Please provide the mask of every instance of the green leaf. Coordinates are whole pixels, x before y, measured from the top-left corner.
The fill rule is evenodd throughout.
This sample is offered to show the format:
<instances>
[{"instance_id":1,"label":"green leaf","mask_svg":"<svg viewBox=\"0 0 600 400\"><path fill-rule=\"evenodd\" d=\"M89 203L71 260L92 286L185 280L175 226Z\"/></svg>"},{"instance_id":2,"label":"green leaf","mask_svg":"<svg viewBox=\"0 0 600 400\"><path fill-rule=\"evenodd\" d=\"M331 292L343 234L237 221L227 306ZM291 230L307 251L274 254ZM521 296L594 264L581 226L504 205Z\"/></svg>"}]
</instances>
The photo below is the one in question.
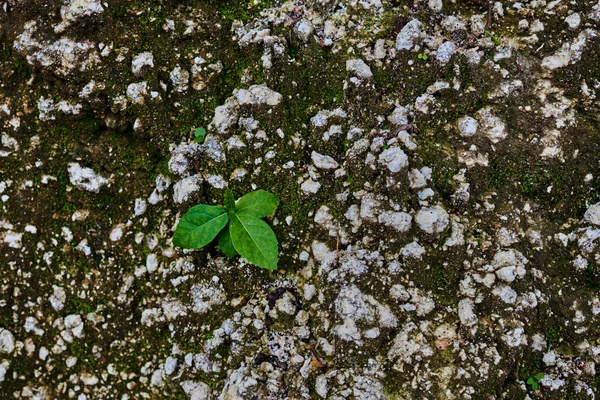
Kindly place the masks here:
<instances>
[{"instance_id":1,"label":"green leaf","mask_svg":"<svg viewBox=\"0 0 600 400\"><path fill-rule=\"evenodd\" d=\"M531 384L532 388L533 391L537 391L539 388L539 383L537 382L533 382L532 386Z\"/></svg>"},{"instance_id":2,"label":"green leaf","mask_svg":"<svg viewBox=\"0 0 600 400\"><path fill-rule=\"evenodd\" d=\"M229 222L225 228L225 229L221 230L217 238L219 247L225 255L226 255L229 259L239 254L233 246L230 233L230 227Z\"/></svg>"},{"instance_id":3,"label":"green leaf","mask_svg":"<svg viewBox=\"0 0 600 400\"><path fill-rule=\"evenodd\" d=\"M230 233L233 246L237 252L251 263L265 269L273 270L277 269L278 253L278 244L276 236L267 223L256 217L246 212L231 215L230 228Z\"/></svg>"},{"instance_id":4,"label":"green leaf","mask_svg":"<svg viewBox=\"0 0 600 400\"><path fill-rule=\"evenodd\" d=\"M544 377L544 373L541 373L541 372L537 374L533 377L538 381L539 381L543 379Z\"/></svg>"},{"instance_id":5,"label":"green leaf","mask_svg":"<svg viewBox=\"0 0 600 400\"><path fill-rule=\"evenodd\" d=\"M227 209L231 212L235 211L235 202L233 194L231 190L227 189L224 196L224 204Z\"/></svg>"},{"instance_id":6,"label":"green leaf","mask_svg":"<svg viewBox=\"0 0 600 400\"><path fill-rule=\"evenodd\" d=\"M532 385L535 381L533 377L530 377L528 378L526 383L530 385Z\"/></svg>"},{"instance_id":7,"label":"green leaf","mask_svg":"<svg viewBox=\"0 0 600 400\"><path fill-rule=\"evenodd\" d=\"M494 44L499 45L501 43L497 36L492 33L492 32L485 30L485 34L492 40Z\"/></svg>"},{"instance_id":8,"label":"green leaf","mask_svg":"<svg viewBox=\"0 0 600 400\"><path fill-rule=\"evenodd\" d=\"M226 225L229 219L227 211L224 207L204 205L198 205L190 209L181 219L177 227L173 237L173 243L177 246L182 248L191 249L199 248L204 246L211 242Z\"/></svg>"},{"instance_id":9,"label":"green leaf","mask_svg":"<svg viewBox=\"0 0 600 400\"><path fill-rule=\"evenodd\" d=\"M263 218L272 214L276 209L279 203L279 199L275 195L263 190L258 190L245 195L238 200L236 204L236 213L246 213L258 218Z\"/></svg>"},{"instance_id":10,"label":"green leaf","mask_svg":"<svg viewBox=\"0 0 600 400\"><path fill-rule=\"evenodd\" d=\"M194 141L197 143L203 143L206 135L206 130L203 128L198 128L194 130Z\"/></svg>"}]
</instances>

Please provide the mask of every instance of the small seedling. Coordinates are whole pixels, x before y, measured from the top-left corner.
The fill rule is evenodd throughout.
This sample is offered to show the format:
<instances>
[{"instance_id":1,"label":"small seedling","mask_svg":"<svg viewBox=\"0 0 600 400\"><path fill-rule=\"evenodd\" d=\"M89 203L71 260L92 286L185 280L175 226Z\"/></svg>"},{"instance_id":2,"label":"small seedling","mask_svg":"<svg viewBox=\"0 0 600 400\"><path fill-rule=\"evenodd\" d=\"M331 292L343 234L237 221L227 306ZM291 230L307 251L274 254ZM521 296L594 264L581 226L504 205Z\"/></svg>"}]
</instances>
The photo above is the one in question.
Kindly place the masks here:
<instances>
[{"instance_id":1,"label":"small seedling","mask_svg":"<svg viewBox=\"0 0 600 400\"><path fill-rule=\"evenodd\" d=\"M501 42L500 41L498 37L491 32L487 30L485 30L485 34L492 40L495 45L500 45Z\"/></svg>"},{"instance_id":2,"label":"small seedling","mask_svg":"<svg viewBox=\"0 0 600 400\"><path fill-rule=\"evenodd\" d=\"M265 269L276 270L278 259L278 242L274 233L267 223L261 219L274 213L279 203L279 199L274 195L263 190L254 191L243 196L236 202L230 189L225 192L224 201L224 206L213 206L201 204L191 208L181 219L174 233L173 242L176 246L187 249L198 249L210 243L216 238L219 247L226 256L230 258L238 254L253 264Z\"/></svg>"},{"instance_id":3,"label":"small seedling","mask_svg":"<svg viewBox=\"0 0 600 400\"><path fill-rule=\"evenodd\" d=\"M427 61L428 57L428 55L424 53L419 53L417 56L417 58L423 60L423 61Z\"/></svg>"},{"instance_id":4,"label":"small seedling","mask_svg":"<svg viewBox=\"0 0 600 400\"><path fill-rule=\"evenodd\" d=\"M536 392L539 388L539 385L545 374L540 372L533 376L531 376L527 379L526 383L531 386L532 391Z\"/></svg>"},{"instance_id":5,"label":"small seedling","mask_svg":"<svg viewBox=\"0 0 600 400\"><path fill-rule=\"evenodd\" d=\"M203 128L198 128L194 130L194 142L199 143L203 143L206 135L206 130Z\"/></svg>"}]
</instances>

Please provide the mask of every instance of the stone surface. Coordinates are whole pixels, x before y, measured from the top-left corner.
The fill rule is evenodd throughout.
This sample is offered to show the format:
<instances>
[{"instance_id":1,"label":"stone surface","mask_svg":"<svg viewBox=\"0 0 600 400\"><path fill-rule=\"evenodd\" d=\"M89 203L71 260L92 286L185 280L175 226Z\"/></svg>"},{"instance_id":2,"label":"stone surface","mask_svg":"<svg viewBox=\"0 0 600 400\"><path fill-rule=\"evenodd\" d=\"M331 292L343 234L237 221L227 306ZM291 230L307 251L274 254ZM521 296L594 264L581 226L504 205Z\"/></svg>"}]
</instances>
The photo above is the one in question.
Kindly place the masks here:
<instances>
[{"instance_id":1,"label":"stone surface","mask_svg":"<svg viewBox=\"0 0 600 400\"><path fill-rule=\"evenodd\" d=\"M600 206L598 116L600 111L598 1L456 2L433 0L410 2L374 0L145 2L80 0L42 1L0 1L0 371L0 397L35 399L385 399L478 399L484 394L501 399L598 398ZM222 251L224 235L199 249L179 249L172 240L182 215L197 204L222 205L227 188L238 198L255 190L267 190L281 199L276 211L262 220L274 230L278 244L278 271L263 271L241 256L228 257Z\"/></svg>"}]
</instances>

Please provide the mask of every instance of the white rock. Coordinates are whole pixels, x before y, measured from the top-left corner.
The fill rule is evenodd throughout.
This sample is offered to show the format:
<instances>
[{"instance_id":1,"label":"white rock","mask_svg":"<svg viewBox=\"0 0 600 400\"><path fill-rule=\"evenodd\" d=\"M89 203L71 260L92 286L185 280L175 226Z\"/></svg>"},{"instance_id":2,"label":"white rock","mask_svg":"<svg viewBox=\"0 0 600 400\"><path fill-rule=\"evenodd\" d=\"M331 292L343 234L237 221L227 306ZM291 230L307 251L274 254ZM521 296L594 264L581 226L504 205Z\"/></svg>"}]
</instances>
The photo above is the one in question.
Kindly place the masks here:
<instances>
[{"instance_id":1,"label":"white rock","mask_svg":"<svg viewBox=\"0 0 600 400\"><path fill-rule=\"evenodd\" d=\"M162 376L163 372L161 369L156 369L153 373L151 377L150 384L153 386L160 387L164 386L163 375Z\"/></svg>"},{"instance_id":2,"label":"white rock","mask_svg":"<svg viewBox=\"0 0 600 400\"><path fill-rule=\"evenodd\" d=\"M165 361L165 367L164 365L165 374L168 375L172 375L175 371L177 367L178 362L176 358L169 356Z\"/></svg>"},{"instance_id":3,"label":"white rock","mask_svg":"<svg viewBox=\"0 0 600 400\"><path fill-rule=\"evenodd\" d=\"M499 251L495 254L491 264L494 270L507 266L513 266L522 267L529 262L518 250L509 249Z\"/></svg>"},{"instance_id":4,"label":"white rock","mask_svg":"<svg viewBox=\"0 0 600 400\"><path fill-rule=\"evenodd\" d=\"M119 224L113 228L110 234L110 240L114 242L119 241L122 237L124 233L125 225L123 224Z\"/></svg>"},{"instance_id":5,"label":"white rock","mask_svg":"<svg viewBox=\"0 0 600 400\"><path fill-rule=\"evenodd\" d=\"M132 64L132 70L133 74L137 76L141 76L144 67L154 68L153 55L151 52L144 52L139 54L133 57Z\"/></svg>"},{"instance_id":6,"label":"white rock","mask_svg":"<svg viewBox=\"0 0 600 400\"><path fill-rule=\"evenodd\" d=\"M504 227L503 227L497 232L496 236L497 240L501 247L508 247L520 241L519 240L519 239L515 233L511 231Z\"/></svg>"},{"instance_id":7,"label":"white rock","mask_svg":"<svg viewBox=\"0 0 600 400\"><path fill-rule=\"evenodd\" d=\"M405 107L399 106L397 106L394 110L390 116L388 116L388 121L393 124L401 126L402 125L407 125L409 121L408 118L408 111Z\"/></svg>"},{"instance_id":8,"label":"white rock","mask_svg":"<svg viewBox=\"0 0 600 400\"><path fill-rule=\"evenodd\" d=\"M295 25L294 30L299 39L304 42L308 42L314 33L314 27L311 22L305 19L302 19Z\"/></svg>"},{"instance_id":9,"label":"white rock","mask_svg":"<svg viewBox=\"0 0 600 400\"><path fill-rule=\"evenodd\" d=\"M516 277L516 267L514 266L507 266L509 267L500 268L500 269L496 271L496 274L500 280L509 283L514 281Z\"/></svg>"},{"instance_id":10,"label":"white rock","mask_svg":"<svg viewBox=\"0 0 600 400\"><path fill-rule=\"evenodd\" d=\"M84 385L92 386L98 384L99 380L100 379L96 376L89 373L83 373L79 376Z\"/></svg>"},{"instance_id":11,"label":"white rock","mask_svg":"<svg viewBox=\"0 0 600 400\"><path fill-rule=\"evenodd\" d=\"M600 0L592 7L592 9L589 15L589 18L595 21L600 21Z\"/></svg>"},{"instance_id":12,"label":"white rock","mask_svg":"<svg viewBox=\"0 0 600 400\"><path fill-rule=\"evenodd\" d=\"M572 262L573 265L576 269L581 270L585 270L588 266L588 261L584 258L581 257L581 255L578 255Z\"/></svg>"},{"instance_id":13,"label":"white rock","mask_svg":"<svg viewBox=\"0 0 600 400\"><path fill-rule=\"evenodd\" d=\"M398 359L399 364L410 363L415 359L421 360L424 358L433 356L433 349L428 344L423 334L419 330L414 322L409 322L404 324L402 329L396 336L388 353L388 358L393 360Z\"/></svg>"},{"instance_id":14,"label":"white rock","mask_svg":"<svg viewBox=\"0 0 600 400\"><path fill-rule=\"evenodd\" d=\"M478 126L478 121L473 118L469 116L465 116L458 120L458 129L461 136L466 137L474 136L477 132Z\"/></svg>"},{"instance_id":15,"label":"white rock","mask_svg":"<svg viewBox=\"0 0 600 400\"><path fill-rule=\"evenodd\" d=\"M449 16L445 18L444 19L441 24L443 29L448 32L454 32L460 30L466 30L466 27L464 22L460 19L454 16Z\"/></svg>"},{"instance_id":16,"label":"white rock","mask_svg":"<svg viewBox=\"0 0 600 400\"><path fill-rule=\"evenodd\" d=\"M504 122L499 118L492 114L491 107L487 107L479 110L477 114L478 119L482 130L485 135L494 143L496 143L503 139L505 139L507 136L506 128Z\"/></svg>"},{"instance_id":17,"label":"white rock","mask_svg":"<svg viewBox=\"0 0 600 400\"><path fill-rule=\"evenodd\" d=\"M587 29L581 32L580 32L577 38L571 42L564 42L561 49L554 53L553 55L545 57L542 61L542 67L552 70L564 67L570 64L574 64L580 60L584 49L589 39L597 36L597 33L593 30Z\"/></svg>"},{"instance_id":18,"label":"white rock","mask_svg":"<svg viewBox=\"0 0 600 400\"><path fill-rule=\"evenodd\" d=\"M76 249L82 252L87 256L89 256L91 253L91 248L89 247L87 239L83 239L76 247Z\"/></svg>"},{"instance_id":19,"label":"white rock","mask_svg":"<svg viewBox=\"0 0 600 400\"><path fill-rule=\"evenodd\" d=\"M579 13L574 13L565 18L565 21L568 25L570 29L574 29L578 28L581 22L581 17Z\"/></svg>"},{"instance_id":20,"label":"white rock","mask_svg":"<svg viewBox=\"0 0 600 400\"><path fill-rule=\"evenodd\" d=\"M97 82L93 80L92 80L86 84L79 93L79 97L85 98L89 97L92 93L106 89L105 88L105 84L101 82Z\"/></svg>"},{"instance_id":21,"label":"white rock","mask_svg":"<svg viewBox=\"0 0 600 400\"><path fill-rule=\"evenodd\" d=\"M214 127L219 133L225 133L233 126L237 123L238 119L238 103L232 97L226 100L224 105L219 106L215 109L215 113L212 121L210 126Z\"/></svg>"},{"instance_id":22,"label":"white rock","mask_svg":"<svg viewBox=\"0 0 600 400\"><path fill-rule=\"evenodd\" d=\"M223 189L227 187L228 185L227 183L221 175L210 175L206 177L206 181L214 188L217 189Z\"/></svg>"},{"instance_id":23,"label":"white rock","mask_svg":"<svg viewBox=\"0 0 600 400\"><path fill-rule=\"evenodd\" d=\"M543 351L547 344L543 336L539 334L534 334L532 337L532 348L537 351Z\"/></svg>"},{"instance_id":24,"label":"white rock","mask_svg":"<svg viewBox=\"0 0 600 400\"><path fill-rule=\"evenodd\" d=\"M173 299L166 299L161 304L162 310L164 315L168 321L172 321L179 317L179 316L183 316L187 315L187 307L177 300Z\"/></svg>"},{"instance_id":25,"label":"white rock","mask_svg":"<svg viewBox=\"0 0 600 400\"><path fill-rule=\"evenodd\" d=\"M438 48L438 49L436 53L436 58L440 63L444 64L448 63L456 51L456 45L452 42L448 41L444 43Z\"/></svg>"},{"instance_id":26,"label":"white rock","mask_svg":"<svg viewBox=\"0 0 600 400\"><path fill-rule=\"evenodd\" d=\"M369 79L373 77L372 71L368 65L361 59L352 59L346 61L346 70L352 74L360 78L365 79Z\"/></svg>"},{"instance_id":27,"label":"white rock","mask_svg":"<svg viewBox=\"0 0 600 400\"><path fill-rule=\"evenodd\" d=\"M379 214L379 202L372 193L366 193L361 200L360 212L359 215L361 219L364 219L372 222L376 222L376 215Z\"/></svg>"},{"instance_id":28,"label":"white rock","mask_svg":"<svg viewBox=\"0 0 600 400\"><path fill-rule=\"evenodd\" d=\"M242 89L234 91L234 94L237 100L240 105L260 105L262 104L271 106L275 106L281 103L282 99L282 95L261 84L262 85L253 85L248 88L248 90Z\"/></svg>"},{"instance_id":29,"label":"white rock","mask_svg":"<svg viewBox=\"0 0 600 400\"><path fill-rule=\"evenodd\" d=\"M211 391L210 387L206 384L202 382L185 381L181 383L181 387L188 397L189 400L211 400Z\"/></svg>"},{"instance_id":30,"label":"white rock","mask_svg":"<svg viewBox=\"0 0 600 400\"><path fill-rule=\"evenodd\" d=\"M15 341L14 337L12 333L6 329L0 328L0 354L10 354L14 351L15 347Z\"/></svg>"},{"instance_id":31,"label":"white rock","mask_svg":"<svg viewBox=\"0 0 600 400\"><path fill-rule=\"evenodd\" d=\"M312 300L312 299L316 293L316 288L314 285L310 284L304 284L303 289L304 298L308 301Z\"/></svg>"},{"instance_id":32,"label":"white rock","mask_svg":"<svg viewBox=\"0 0 600 400\"><path fill-rule=\"evenodd\" d=\"M538 19L536 19L532 21L530 25L529 32L533 34L534 33L540 32L544 31L544 24Z\"/></svg>"},{"instance_id":33,"label":"white rock","mask_svg":"<svg viewBox=\"0 0 600 400\"><path fill-rule=\"evenodd\" d=\"M510 347L517 347L526 344L526 337L524 333L524 328L516 328L507 332L503 337L506 344Z\"/></svg>"},{"instance_id":34,"label":"white rock","mask_svg":"<svg viewBox=\"0 0 600 400\"><path fill-rule=\"evenodd\" d=\"M420 171L417 169L413 169L409 171L408 175L410 187L413 189L417 189L425 187L428 184L425 182L431 178L431 174L432 170L428 167L423 167Z\"/></svg>"},{"instance_id":35,"label":"white rock","mask_svg":"<svg viewBox=\"0 0 600 400\"><path fill-rule=\"evenodd\" d=\"M84 189L91 192L98 193L101 187L109 183L107 179L97 174L90 168L83 168L77 163L69 163L68 166L69 179L72 184L79 188Z\"/></svg>"},{"instance_id":36,"label":"white rock","mask_svg":"<svg viewBox=\"0 0 600 400\"><path fill-rule=\"evenodd\" d=\"M431 108L435 107L437 103L435 97L429 94L425 93L416 98L414 108L418 111L424 114L429 114Z\"/></svg>"},{"instance_id":37,"label":"white rock","mask_svg":"<svg viewBox=\"0 0 600 400\"><path fill-rule=\"evenodd\" d=\"M544 354L542 361L548 366L552 366L556 364L556 353L552 350L551 350Z\"/></svg>"},{"instance_id":38,"label":"white rock","mask_svg":"<svg viewBox=\"0 0 600 400\"><path fill-rule=\"evenodd\" d=\"M428 314L435 309L435 303L433 299L427 297L423 297L421 296L416 302L417 306L416 308L416 312L418 316L424 316Z\"/></svg>"},{"instance_id":39,"label":"white rock","mask_svg":"<svg viewBox=\"0 0 600 400\"><path fill-rule=\"evenodd\" d=\"M152 273L156 271L158 269L159 263L158 256L153 253L149 253L146 259L146 269L148 273Z\"/></svg>"},{"instance_id":40,"label":"white rock","mask_svg":"<svg viewBox=\"0 0 600 400\"><path fill-rule=\"evenodd\" d=\"M595 204L594 204L587 209L584 215L584 222L590 223L594 225L600 225L600 202Z\"/></svg>"},{"instance_id":41,"label":"white rock","mask_svg":"<svg viewBox=\"0 0 600 400\"><path fill-rule=\"evenodd\" d=\"M161 309L157 308L153 308L149 309L146 309L142 311L141 318L140 322L144 325L150 327L154 325L154 323L165 320L163 318Z\"/></svg>"},{"instance_id":42,"label":"white rock","mask_svg":"<svg viewBox=\"0 0 600 400\"><path fill-rule=\"evenodd\" d=\"M8 244L9 247L14 248L21 248L22 246L22 239L23 235L24 234L11 231L8 231L2 235L0 235L0 238L4 237L3 238L3 242Z\"/></svg>"},{"instance_id":43,"label":"white rock","mask_svg":"<svg viewBox=\"0 0 600 400\"><path fill-rule=\"evenodd\" d=\"M333 227L333 216L329 213L330 209L326 206L324 205L319 208L315 214L314 221L321 226L327 229L329 229Z\"/></svg>"},{"instance_id":44,"label":"white rock","mask_svg":"<svg viewBox=\"0 0 600 400\"><path fill-rule=\"evenodd\" d=\"M83 17L101 13L104 11L102 5L99 1L91 0L67 0L65 4L61 8L61 12L62 22L54 28L55 32L60 33L74 22Z\"/></svg>"},{"instance_id":45,"label":"white rock","mask_svg":"<svg viewBox=\"0 0 600 400\"><path fill-rule=\"evenodd\" d=\"M188 88L189 79L190 73L186 70L185 70L178 65L170 72L170 79L174 87L174 91L181 92L186 91Z\"/></svg>"},{"instance_id":46,"label":"white rock","mask_svg":"<svg viewBox=\"0 0 600 400\"><path fill-rule=\"evenodd\" d=\"M2 360L4 361L0 362L0 383L4 381L5 379L6 374L10 365L10 362L7 360Z\"/></svg>"},{"instance_id":47,"label":"white rock","mask_svg":"<svg viewBox=\"0 0 600 400\"><path fill-rule=\"evenodd\" d=\"M13 138L4 133L2 133L1 139L1 143L3 148L6 148L6 150L0 150L0 157L6 157L10 155L10 154L19 150L19 145L16 139Z\"/></svg>"},{"instance_id":48,"label":"white rock","mask_svg":"<svg viewBox=\"0 0 600 400\"><path fill-rule=\"evenodd\" d=\"M315 381L315 390L318 395L323 398L327 398L328 393L327 384L327 377L324 375L318 375Z\"/></svg>"},{"instance_id":49,"label":"white rock","mask_svg":"<svg viewBox=\"0 0 600 400\"><path fill-rule=\"evenodd\" d=\"M470 19L471 25L470 25L472 33L477 36L482 35L485 31L486 21L486 17L482 14L474 14L476 15L472 15Z\"/></svg>"},{"instance_id":50,"label":"white rock","mask_svg":"<svg viewBox=\"0 0 600 400\"><path fill-rule=\"evenodd\" d=\"M57 311L59 311L63 309L65 301L66 301L66 293L64 289L58 286L54 285L53 286L53 294L54 295L50 296L49 300L53 308Z\"/></svg>"},{"instance_id":51,"label":"white rock","mask_svg":"<svg viewBox=\"0 0 600 400\"><path fill-rule=\"evenodd\" d=\"M421 229L430 234L443 232L448 226L449 222L449 215L441 206L437 205L436 206L424 208L420 209L415 218L417 223Z\"/></svg>"},{"instance_id":52,"label":"white rock","mask_svg":"<svg viewBox=\"0 0 600 400\"><path fill-rule=\"evenodd\" d=\"M215 306L220 304L226 300L226 296L224 292L217 287L209 285L205 283L200 283L192 286L191 291L192 309L194 313L204 314Z\"/></svg>"},{"instance_id":53,"label":"white rock","mask_svg":"<svg viewBox=\"0 0 600 400\"><path fill-rule=\"evenodd\" d=\"M144 214L147 208L147 204L145 200L140 198L136 198L135 200L134 207L134 215L137 216Z\"/></svg>"},{"instance_id":54,"label":"white rock","mask_svg":"<svg viewBox=\"0 0 600 400\"><path fill-rule=\"evenodd\" d=\"M345 318L342 325L338 325L334 327L333 332L343 340L346 341L352 341L358 344L362 344L360 331L358 329L354 320L349 318Z\"/></svg>"},{"instance_id":55,"label":"white rock","mask_svg":"<svg viewBox=\"0 0 600 400\"><path fill-rule=\"evenodd\" d=\"M379 337L380 333L380 329L378 328L373 328L366 330L364 333L364 337L368 339L373 339Z\"/></svg>"},{"instance_id":56,"label":"white rock","mask_svg":"<svg viewBox=\"0 0 600 400\"><path fill-rule=\"evenodd\" d=\"M553 379L551 375L546 373L540 382L540 386L541 385L545 387L548 387L551 392L558 390L563 386L565 385L565 380L559 378ZM594 392L588 392L587 393L591 394Z\"/></svg>"},{"instance_id":57,"label":"white rock","mask_svg":"<svg viewBox=\"0 0 600 400\"><path fill-rule=\"evenodd\" d=\"M373 317L373 312L363 298L363 295L356 285L350 285L342 288L335 302L335 309L339 316L345 318L349 318L353 320L372 319Z\"/></svg>"},{"instance_id":58,"label":"white rock","mask_svg":"<svg viewBox=\"0 0 600 400\"><path fill-rule=\"evenodd\" d=\"M386 149L379 155L378 162L382 165L387 167L391 172L395 173L408 166L408 158L404 152L397 146L393 146L387 149Z\"/></svg>"},{"instance_id":59,"label":"white rock","mask_svg":"<svg viewBox=\"0 0 600 400\"><path fill-rule=\"evenodd\" d=\"M428 6L432 11L436 12L440 12L442 9L443 5L442 0L428 0Z\"/></svg>"},{"instance_id":60,"label":"white rock","mask_svg":"<svg viewBox=\"0 0 600 400\"><path fill-rule=\"evenodd\" d=\"M312 151L311 156L313 163L317 168L327 170L331 170L339 168L339 163L332 158L332 157L320 154L315 151Z\"/></svg>"},{"instance_id":61,"label":"white rock","mask_svg":"<svg viewBox=\"0 0 600 400\"><path fill-rule=\"evenodd\" d=\"M474 325L477 321L477 317L474 312L475 306L473 300L469 299L462 299L458 305L458 313L461 324L465 326L470 326Z\"/></svg>"},{"instance_id":62,"label":"white rock","mask_svg":"<svg viewBox=\"0 0 600 400\"><path fill-rule=\"evenodd\" d=\"M148 95L148 86L145 81L138 83L133 83L128 85L126 93L128 98L135 104L144 104L144 97Z\"/></svg>"},{"instance_id":63,"label":"white rock","mask_svg":"<svg viewBox=\"0 0 600 400\"><path fill-rule=\"evenodd\" d=\"M416 19L413 19L405 25L402 29L398 34L396 40L396 50L409 50L416 44L420 41L421 35L421 29L422 25L420 21Z\"/></svg>"},{"instance_id":64,"label":"white rock","mask_svg":"<svg viewBox=\"0 0 600 400\"><path fill-rule=\"evenodd\" d=\"M38 354L40 359L44 361L47 357L49 355L49 351L46 347L42 346L41 348L40 346L39 352Z\"/></svg>"},{"instance_id":65,"label":"white rock","mask_svg":"<svg viewBox=\"0 0 600 400\"><path fill-rule=\"evenodd\" d=\"M293 295L286 291L282 296L282 297L277 300L275 304L276 309L279 311L292 316L296 315L296 310L295 299Z\"/></svg>"},{"instance_id":66,"label":"white rock","mask_svg":"<svg viewBox=\"0 0 600 400\"><path fill-rule=\"evenodd\" d=\"M378 222L393 228L399 232L405 232L409 230L411 226L412 221L412 217L408 213L402 212L393 212L388 211L381 213L378 217Z\"/></svg>"},{"instance_id":67,"label":"white rock","mask_svg":"<svg viewBox=\"0 0 600 400\"><path fill-rule=\"evenodd\" d=\"M174 202L180 204L188 200L189 196L196 191L200 190L202 181L203 181L200 175L195 175L185 178L178 182L172 187L174 192L173 197Z\"/></svg>"},{"instance_id":68,"label":"white rock","mask_svg":"<svg viewBox=\"0 0 600 400\"><path fill-rule=\"evenodd\" d=\"M320 188L321 184L311 179L307 179L307 180L303 182L301 186L301 190L306 194L316 194Z\"/></svg>"},{"instance_id":69,"label":"white rock","mask_svg":"<svg viewBox=\"0 0 600 400\"><path fill-rule=\"evenodd\" d=\"M83 336L84 323L80 315L76 314L69 314L64 319L65 328L71 330L74 336L78 338L82 338Z\"/></svg>"},{"instance_id":70,"label":"white rock","mask_svg":"<svg viewBox=\"0 0 600 400\"><path fill-rule=\"evenodd\" d=\"M421 246L418 242L414 241L404 246L401 250L401 255L405 257L410 257L414 258L421 259L422 255L426 252L423 246Z\"/></svg>"},{"instance_id":71,"label":"white rock","mask_svg":"<svg viewBox=\"0 0 600 400\"><path fill-rule=\"evenodd\" d=\"M73 356L71 356L67 358L65 362L66 366L69 368L73 367L77 362L77 358Z\"/></svg>"},{"instance_id":72,"label":"white rock","mask_svg":"<svg viewBox=\"0 0 600 400\"><path fill-rule=\"evenodd\" d=\"M387 52L385 46L385 39L377 39L377 40L374 47L373 53L373 57L378 60L383 60L386 56Z\"/></svg>"},{"instance_id":73,"label":"white rock","mask_svg":"<svg viewBox=\"0 0 600 400\"><path fill-rule=\"evenodd\" d=\"M410 299L411 295L410 294L403 285L399 284L398 284L391 286L390 292L389 292L391 297L399 301L400 302L406 302Z\"/></svg>"},{"instance_id":74,"label":"white rock","mask_svg":"<svg viewBox=\"0 0 600 400\"><path fill-rule=\"evenodd\" d=\"M496 287L492 292L493 294L501 298L505 303L510 304L514 304L516 300L517 296L517 294L513 289L508 286L504 286Z\"/></svg>"}]
</instances>

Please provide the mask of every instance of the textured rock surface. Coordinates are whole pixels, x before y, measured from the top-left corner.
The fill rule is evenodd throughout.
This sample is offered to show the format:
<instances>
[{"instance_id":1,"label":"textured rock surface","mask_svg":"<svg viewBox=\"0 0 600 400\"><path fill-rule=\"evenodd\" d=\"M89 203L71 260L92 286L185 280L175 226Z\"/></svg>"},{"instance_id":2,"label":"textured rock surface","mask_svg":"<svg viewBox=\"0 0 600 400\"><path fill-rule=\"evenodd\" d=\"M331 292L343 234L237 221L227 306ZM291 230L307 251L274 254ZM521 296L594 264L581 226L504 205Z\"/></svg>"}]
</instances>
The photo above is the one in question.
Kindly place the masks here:
<instances>
[{"instance_id":1,"label":"textured rock surface","mask_svg":"<svg viewBox=\"0 0 600 400\"><path fill-rule=\"evenodd\" d=\"M600 251L600 37L600 3L593 1L505 1L303 0L280 1L0 0L0 398L38 399L534 399L589 399L600 394ZM186 209L199 203L220 204L227 187L239 196L256 189L269 190L282 199L277 212L267 220L279 238L279 269L269 273L237 257L228 260L215 245L192 251L173 246L173 231ZM206 128L204 143L194 143L193 130Z\"/></svg>"}]
</instances>

